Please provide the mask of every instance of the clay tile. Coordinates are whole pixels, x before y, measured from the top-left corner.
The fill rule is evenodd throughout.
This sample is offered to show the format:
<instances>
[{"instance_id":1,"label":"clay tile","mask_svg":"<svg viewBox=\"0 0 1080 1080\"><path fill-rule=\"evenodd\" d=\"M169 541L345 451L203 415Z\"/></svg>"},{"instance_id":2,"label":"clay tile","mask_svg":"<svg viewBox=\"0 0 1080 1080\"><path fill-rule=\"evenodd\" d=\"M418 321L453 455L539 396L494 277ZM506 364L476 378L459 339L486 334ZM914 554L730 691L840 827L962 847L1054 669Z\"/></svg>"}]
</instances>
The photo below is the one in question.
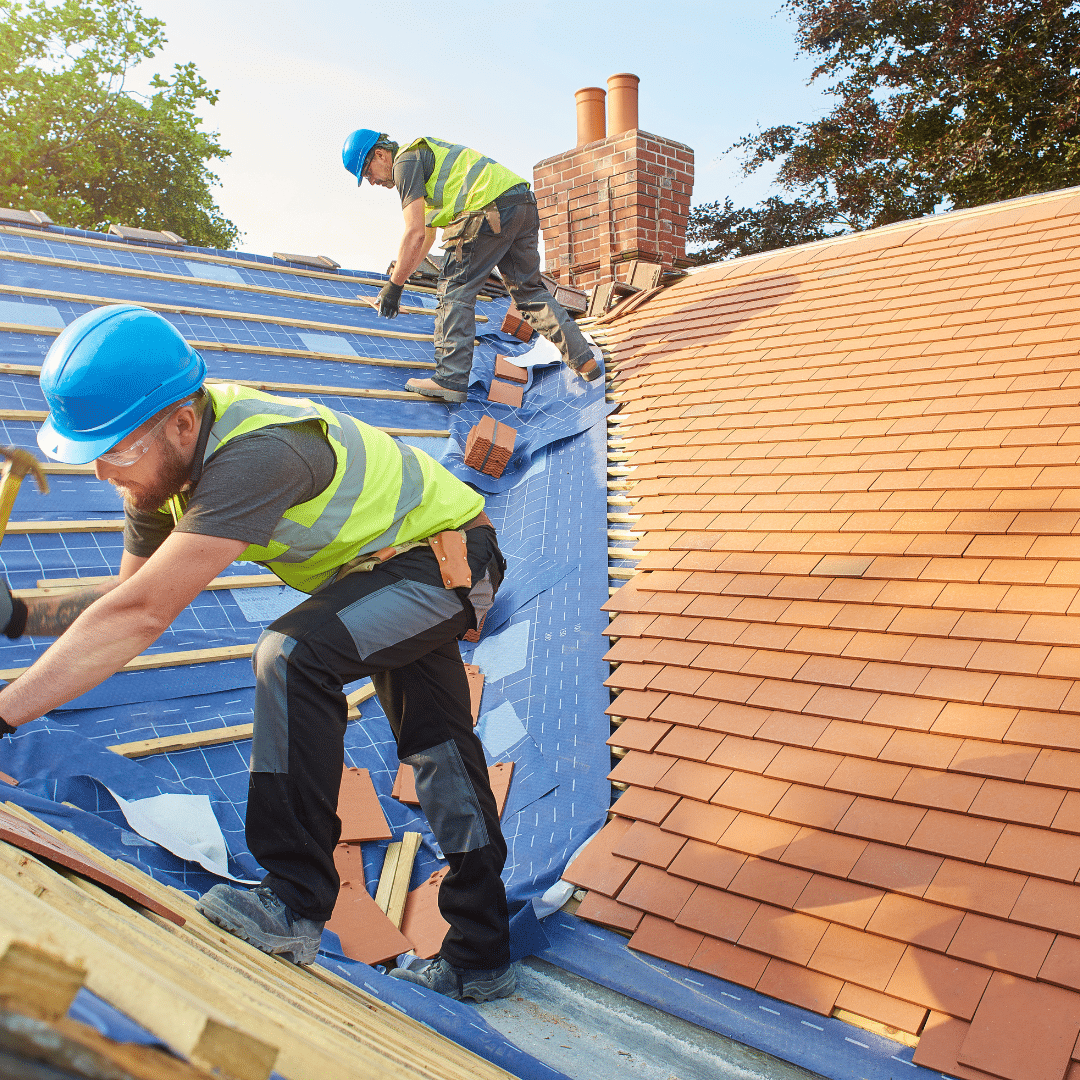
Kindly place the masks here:
<instances>
[{"instance_id":1,"label":"clay tile","mask_svg":"<svg viewBox=\"0 0 1080 1080\"><path fill-rule=\"evenodd\" d=\"M851 983L846 983L835 1000L835 1009L873 1020L895 1031L910 1034L918 1034L922 1029L928 1013L926 1009Z\"/></svg>"},{"instance_id":2,"label":"clay tile","mask_svg":"<svg viewBox=\"0 0 1080 1080\"><path fill-rule=\"evenodd\" d=\"M916 768L911 768L900 787L895 792L895 799L905 802L963 812L968 810L984 782L980 777L958 775L954 773Z\"/></svg>"},{"instance_id":3,"label":"clay tile","mask_svg":"<svg viewBox=\"0 0 1080 1080\"><path fill-rule=\"evenodd\" d=\"M670 725L634 719L628 719L623 722L607 740L608 745L647 752L652 751L671 729Z\"/></svg>"},{"instance_id":4,"label":"clay tile","mask_svg":"<svg viewBox=\"0 0 1080 1080\"><path fill-rule=\"evenodd\" d=\"M857 757L845 757L839 764L828 780L827 788L882 798L891 798L895 796L910 771L907 767L883 762L865 760Z\"/></svg>"},{"instance_id":5,"label":"clay tile","mask_svg":"<svg viewBox=\"0 0 1080 1080\"><path fill-rule=\"evenodd\" d=\"M362 884L356 885L350 884L342 887L331 918L327 923L328 928L338 935L345 955L370 965L387 962L404 951L411 951L413 944L380 909Z\"/></svg>"},{"instance_id":6,"label":"clay tile","mask_svg":"<svg viewBox=\"0 0 1080 1080\"><path fill-rule=\"evenodd\" d=\"M627 832L616 844L613 849L613 854L620 857L645 863L654 867L667 868L685 842L684 838L662 830L646 822L635 821Z\"/></svg>"},{"instance_id":7,"label":"clay tile","mask_svg":"<svg viewBox=\"0 0 1080 1080\"><path fill-rule=\"evenodd\" d=\"M759 906L757 901L699 884L684 906L677 919L679 925L696 930L715 938L736 941L739 937Z\"/></svg>"},{"instance_id":8,"label":"clay tile","mask_svg":"<svg viewBox=\"0 0 1080 1080\"><path fill-rule=\"evenodd\" d=\"M621 783L653 788L674 763L673 759L659 755L630 751L609 774L608 779Z\"/></svg>"},{"instance_id":9,"label":"clay tile","mask_svg":"<svg viewBox=\"0 0 1080 1080\"><path fill-rule=\"evenodd\" d=\"M639 865L616 896L619 902L665 919L674 920L695 888L694 884L669 875L663 870L647 865Z\"/></svg>"},{"instance_id":10,"label":"clay tile","mask_svg":"<svg viewBox=\"0 0 1080 1080\"><path fill-rule=\"evenodd\" d=\"M822 787L827 783L843 759L839 756L794 746L783 746L764 770L765 774L790 781Z\"/></svg>"},{"instance_id":11,"label":"clay tile","mask_svg":"<svg viewBox=\"0 0 1080 1080\"><path fill-rule=\"evenodd\" d=\"M904 944L845 926L829 925L808 963L813 970L880 991L884 990L904 951Z\"/></svg>"},{"instance_id":12,"label":"clay tile","mask_svg":"<svg viewBox=\"0 0 1080 1080\"><path fill-rule=\"evenodd\" d=\"M1059 904L1044 890L1033 886L1037 880L1004 870L945 859L922 895L926 898L964 910L972 910L1005 918L1015 911L1012 917L1038 925L1055 927L1055 923L1044 921ZM1049 889L1065 891L1061 901L1069 909L1080 902L1080 887L1044 882ZM1080 909L1072 923L1080 933ZM1029 900L1023 905L1016 903L1024 892ZM1046 900L1054 900L1049 911L1043 909Z\"/></svg>"},{"instance_id":13,"label":"clay tile","mask_svg":"<svg viewBox=\"0 0 1080 1080\"><path fill-rule=\"evenodd\" d=\"M843 985L841 981L774 958L769 963L756 988L762 994L780 999L823 1016L831 1015L838 995Z\"/></svg>"},{"instance_id":14,"label":"clay tile","mask_svg":"<svg viewBox=\"0 0 1080 1080\"><path fill-rule=\"evenodd\" d=\"M972 1018L992 974L988 969L912 946L908 946L886 988L886 992L893 996L964 1019Z\"/></svg>"},{"instance_id":15,"label":"clay tile","mask_svg":"<svg viewBox=\"0 0 1080 1080\"><path fill-rule=\"evenodd\" d=\"M1065 792L1028 783L1024 784L992 779L983 782L978 794L968 809L968 813L1038 826L1048 827L1053 822L1065 798Z\"/></svg>"},{"instance_id":16,"label":"clay tile","mask_svg":"<svg viewBox=\"0 0 1080 1080\"><path fill-rule=\"evenodd\" d=\"M623 817L659 824L675 806L680 799L677 795L636 787L631 787L622 793L612 808L612 812Z\"/></svg>"},{"instance_id":17,"label":"clay tile","mask_svg":"<svg viewBox=\"0 0 1080 1080\"><path fill-rule=\"evenodd\" d=\"M883 898L866 927L868 931L901 941L921 946L939 952L946 952L964 916L963 912L897 893L890 893Z\"/></svg>"},{"instance_id":18,"label":"clay tile","mask_svg":"<svg viewBox=\"0 0 1080 1080\"><path fill-rule=\"evenodd\" d=\"M757 739L742 738L732 735L723 739L709 756L709 763L747 772L763 773L782 748L777 744Z\"/></svg>"},{"instance_id":19,"label":"clay tile","mask_svg":"<svg viewBox=\"0 0 1080 1080\"><path fill-rule=\"evenodd\" d=\"M665 695L659 692L651 691L623 690L605 711L609 715L621 716L625 718L648 719L652 714L665 701ZM664 717L656 717L656 719L663 721Z\"/></svg>"},{"instance_id":20,"label":"clay tile","mask_svg":"<svg viewBox=\"0 0 1080 1080\"><path fill-rule=\"evenodd\" d=\"M799 785L792 785L773 809L772 816L782 820L826 830L833 830L852 804L852 796Z\"/></svg>"},{"instance_id":21,"label":"clay tile","mask_svg":"<svg viewBox=\"0 0 1080 1080\"><path fill-rule=\"evenodd\" d=\"M1059 933L1054 939L1048 954L1038 973L1039 980L1050 982L1076 990L1080 988L1080 940Z\"/></svg>"},{"instance_id":22,"label":"clay tile","mask_svg":"<svg viewBox=\"0 0 1080 1080\"><path fill-rule=\"evenodd\" d=\"M784 907L792 908L812 876L807 872L770 861L751 857L746 860L742 867L727 886L729 891Z\"/></svg>"},{"instance_id":23,"label":"clay tile","mask_svg":"<svg viewBox=\"0 0 1080 1080\"><path fill-rule=\"evenodd\" d=\"M1037 976L1054 940L1052 933L982 916L969 912L964 918L948 949L949 954L994 968L1033 978Z\"/></svg>"},{"instance_id":24,"label":"clay tile","mask_svg":"<svg viewBox=\"0 0 1080 1080\"><path fill-rule=\"evenodd\" d=\"M347 767L343 770L337 809L341 822L340 842L347 843L391 839L391 834L367 769Z\"/></svg>"},{"instance_id":25,"label":"clay tile","mask_svg":"<svg viewBox=\"0 0 1080 1080\"><path fill-rule=\"evenodd\" d=\"M1017 825L1006 825L986 862L996 866L1057 879L1072 881L1080 871L1080 837Z\"/></svg>"},{"instance_id":26,"label":"clay tile","mask_svg":"<svg viewBox=\"0 0 1080 1080\"><path fill-rule=\"evenodd\" d=\"M1023 781L1030 771L1039 752L1037 747L1031 746L1006 745L967 738L958 749L950 765L953 770L987 776Z\"/></svg>"},{"instance_id":27,"label":"clay tile","mask_svg":"<svg viewBox=\"0 0 1080 1080\"><path fill-rule=\"evenodd\" d=\"M696 800L707 801L714 795L730 774L728 770L698 762L679 759L675 761L654 786L659 790L673 792Z\"/></svg>"},{"instance_id":28,"label":"clay tile","mask_svg":"<svg viewBox=\"0 0 1080 1080\"><path fill-rule=\"evenodd\" d=\"M817 749L868 758L876 758L888 742L893 734L892 729L875 725L855 723L841 720L832 720L813 745Z\"/></svg>"},{"instance_id":29,"label":"clay tile","mask_svg":"<svg viewBox=\"0 0 1080 1080\"><path fill-rule=\"evenodd\" d=\"M627 947L673 962L686 967L704 940L704 936L700 933L680 927L669 921L645 914Z\"/></svg>"},{"instance_id":30,"label":"clay tile","mask_svg":"<svg viewBox=\"0 0 1080 1080\"><path fill-rule=\"evenodd\" d=\"M998 822L975 819L964 815L928 810L909 840L910 847L978 863L986 862L1005 826ZM999 860L995 860L995 865L1004 865Z\"/></svg>"},{"instance_id":31,"label":"clay tile","mask_svg":"<svg viewBox=\"0 0 1080 1080\"><path fill-rule=\"evenodd\" d=\"M935 1011L931 1011L921 1031L920 1039L913 1056L913 1063L951 1077L958 1077L962 1080L992 1080L991 1075L978 1070L968 1070L957 1062L957 1055L970 1027L968 1023Z\"/></svg>"},{"instance_id":32,"label":"clay tile","mask_svg":"<svg viewBox=\"0 0 1080 1080\"><path fill-rule=\"evenodd\" d=\"M878 887L921 897L939 869L943 861L940 857L875 843L867 845L848 876L851 880Z\"/></svg>"},{"instance_id":33,"label":"clay tile","mask_svg":"<svg viewBox=\"0 0 1080 1080\"><path fill-rule=\"evenodd\" d=\"M800 831L796 826L746 813L739 813L724 832L719 841L724 847L749 854L775 859L780 857Z\"/></svg>"},{"instance_id":34,"label":"clay tile","mask_svg":"<svg viewBox=\"0 0 1080 1080\"><path fill-rule=\"evenodd\" d=\"M712 801L716 804L765 816L769 815L790 786L787 783L750 773L735 772L728 777L712 797Z\"/></svg>"},{"instance_id":35,"label":"clay tile","mask_svg":"<svg viewBox=\"0 0 1080 1080\"><path fill-rule=\"evenodd\" d=\"M725 941L706 937L688 965L694 969L752 989L757 985L771 958Z\"/></svg>"},{"instance_id":36,"label":"clay tile","mask_svg":"<svg viewBox=\"0 0 1080 1080\"><path fill-rule=\"evenodd\" d=\"M705 763L724 739L723 734L691 728L676 726L666 736L657 748L660 753Z\"/></svg>"},{"instance_id":37,"label":"clay tile","mask_svg":"<svg viewBox=\"0 0 1080 1080\"><path fill-rule=\"evenodd\" d=\"M735 811L683 797L662 823L664 830L708 843L715 844L736 819Z\"/></svg>"},{"instance_id":38,"label":"clay tile","mask_svg":"<svg viewBox=\"0 0 1080 1080\"><path fill-rule=\"evenodd\" d=\"M677 694L668 694L661 704L655 708L653 719L688 726L695 727L716 707L713 701Z\"/></svg>"},{"instance_id":39,"label":"clay tile","mask_svg":"<svg viewBox=\"0 0 1080 1080\"><path fill-rule=\"evenodd\" d=\"M642 918L642 912L604 896L597 892L589 892L579 905L576 912L577 916L583 919L620 930L632 932L636 929Z\"/></svg>"},{"instance_id":40,"label":"clay tile","mask_svg":"<svg viewBox=\"0 0 1080 1080\"><path fill-rule=\"evenodd\" d=\"M527 369L514 365L506 356L498 355L495 362L495 375L500 378L519 383L525 383L528 379L528 373Z\"/></svg>"},{"instance_id":41,"label":"clay tile","mask_svg":"<svg viewBox=\"0 0 1080 1080\"><path fill-rule=\"evenodd\" d=\"M1074 1045L1080 1032L1080 994L997 972L992 977L957 1056L960 1064L992 1072L1005 1080L1060 1080L1069 1064Z\"/></svg>"},{"instance_id":42,"label":"clay tile","mask_svg":"<svg viewBox=\"0 0 1080 1080\"><path fill-rule=\"evenodd\" d=\"M767 904L761 904L753 915L739 939L739 944L804 967L818 945L828 926L827 922L800 913L787 911Z\"/></svg>"},{"instance_id":43,"label":"clay tile","mask_svg":"<svg viewBox=\"0 0 1080 1080\"><path fill-rule=\"evenodd\" d=\"M836 827L837 831L898 846L905 845L926 812L923 809L859 796Z\"/></svg>"},{"instance_id":44,"label":"clay tile","mask_svg":"<svg viewBox=\"0 0 1080 1080\"><path fill-rule=\"evenodd\" d=\"M881 891L825 875L815 873L794 905L795 910L859 928L865 928L883 895Z\"/></svg>"},{"instance_id":45,"label":"clay tile","mask_svg":"<svg viewBox=\"0 0 1080 1080\"><path fill-rule=\"evenodd\" d=\"M635 862L615 857L612 853L614 847L631 826L631 821L615 817L593 838L585 849L564 869L563 876L565 880L582 888L594 889L608 896L615 896L635 869Z\"/></svg>"},{"instance_id":46,"label":"clay tile","mask_svg":"<svg viewBox=\"0 0 1080 1080\"><path fill-rule=\"evenodd\" d=\"M780 857L783 862L838 877L846 877L858 861L866 846L866 841L804 827Z\"/></svg>"}]
</instances>

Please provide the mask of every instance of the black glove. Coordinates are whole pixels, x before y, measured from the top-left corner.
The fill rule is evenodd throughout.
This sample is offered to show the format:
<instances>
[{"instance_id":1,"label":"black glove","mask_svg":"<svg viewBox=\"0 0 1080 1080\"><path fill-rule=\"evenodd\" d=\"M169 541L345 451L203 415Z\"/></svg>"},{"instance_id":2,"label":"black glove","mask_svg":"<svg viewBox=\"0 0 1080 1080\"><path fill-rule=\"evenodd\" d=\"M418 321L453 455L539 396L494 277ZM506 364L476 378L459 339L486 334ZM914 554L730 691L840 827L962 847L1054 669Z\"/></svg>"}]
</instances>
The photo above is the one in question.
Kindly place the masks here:
<instances>
[{"instance_id":1,"label":"black glove","mask_svg":"<svg viewBox=\"0 0 1080 1080\"><path fill-rule=\"evenodd\" d=\"M28 615L28 609L26 604L22 599L13 598L6 583L0 578L0 631L9 638L14 639L22 636L26 626Z\"/></svg>"},{"instance_id":2,"label":"black glove","mask_svg":"<svg viewBox=\"0 0 1080 1080\"><path fill-rule=\"evenodd\" d=\"M378 312L383 317L391 319L399 315L399 303L403 289L402 285L395 284L391 281L386 284L378 294Z\"/></svg>"},{"instance_id":3,"label":"black glove","mask_svg":"<svg viewBox=\"0 0 1080 1080\"><path fill-rule=\"evenodd\" d=\"M7 735L12 734L17 730L17 728L9 724L0 716L0 739Z\"/></svg>"}]
</instances>

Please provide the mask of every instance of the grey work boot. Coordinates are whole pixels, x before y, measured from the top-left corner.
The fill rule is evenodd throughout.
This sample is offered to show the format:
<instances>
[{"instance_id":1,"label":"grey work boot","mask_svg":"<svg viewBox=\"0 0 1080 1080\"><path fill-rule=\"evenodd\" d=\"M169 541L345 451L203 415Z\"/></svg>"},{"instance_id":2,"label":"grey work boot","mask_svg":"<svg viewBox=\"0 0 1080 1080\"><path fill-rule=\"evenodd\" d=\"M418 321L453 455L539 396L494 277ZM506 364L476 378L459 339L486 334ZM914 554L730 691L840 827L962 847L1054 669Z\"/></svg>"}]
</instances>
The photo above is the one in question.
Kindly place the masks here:
<instances>
[{"instance_id":1,"label":"grey work boot","mask_svg":"<svg viewBox=\"0 0 1080 1080\"><path fill-rule=\"evenodd\" d=\"M405 385L406 390L417 394L451 403L464 403L468 397L467 391L457 391L445 388L431 379L422 379L414 378L407 381Z\"/></svg>"},{"instance_id":2,"label":"grey work boot","mask_svg":"<svg viewBox=\"0 0 1080 1080\"><path fill-rule=\"evenodd\" d=\"M480 1002L509 996L516 988L516 970L512 963L493 970L475 970L454 968L445 959L440 957L419 972L396 967L389 972L392 977L423 986L456 1000L470 998Z\"/></svg>"},{"instance_id":3,"label":"grey work boot","mask_svg":"<svg viewBox=\"0 0 1080 1080\"><path fill-rule=\"evenodd\" d=\"M312 964L317 956L324 924L298 916L266 885L249 890L218 883L202 896L197 904L198 910L214 923L267 953L278 955L297 964Z\"/></svg>"}]
</instances>

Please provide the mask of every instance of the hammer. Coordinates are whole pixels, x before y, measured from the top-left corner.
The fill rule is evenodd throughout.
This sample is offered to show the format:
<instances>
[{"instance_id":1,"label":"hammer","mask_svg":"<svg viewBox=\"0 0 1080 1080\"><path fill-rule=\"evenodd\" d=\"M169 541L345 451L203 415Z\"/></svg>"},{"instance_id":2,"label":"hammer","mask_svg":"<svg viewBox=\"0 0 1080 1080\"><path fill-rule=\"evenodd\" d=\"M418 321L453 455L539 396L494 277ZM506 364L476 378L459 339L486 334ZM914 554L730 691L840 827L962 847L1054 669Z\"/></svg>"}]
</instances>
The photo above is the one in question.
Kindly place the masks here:
<instances>
[{"instance_id":1,"label":"hammer","mask_svg":"<svg viewBox=\"0 0 1080 1080\"><path fill-rule=\"evenodd\" d=\"M47 494L49 489L47 480L39 462L29 451L10 447L0 447L0 456L6 459L0 469L0 540L5 533L11 511L22 481L28 473L32 473L42 494Z\"/></svg>"}]
</instances>

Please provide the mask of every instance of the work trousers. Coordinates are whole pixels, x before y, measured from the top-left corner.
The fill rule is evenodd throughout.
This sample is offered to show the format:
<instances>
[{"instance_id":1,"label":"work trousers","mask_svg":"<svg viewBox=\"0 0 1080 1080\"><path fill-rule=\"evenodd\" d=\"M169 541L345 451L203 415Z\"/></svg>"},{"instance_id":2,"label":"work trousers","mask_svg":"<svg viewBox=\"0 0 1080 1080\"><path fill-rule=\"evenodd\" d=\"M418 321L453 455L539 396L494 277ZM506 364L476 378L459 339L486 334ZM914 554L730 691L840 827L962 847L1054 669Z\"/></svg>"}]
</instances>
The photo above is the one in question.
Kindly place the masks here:
<instances>
[{"instance_id":1,"label":"work trousers","mask_svg":"<svg viewBox=\"0 0 1080 1080\"><path fill-rule=\"evenodd\" d=\"M401 553L370 572L355 572L334 581L267 627L255 650L256 702L246 828L249 849L268 874L264 881L296 914L322 922L332 914L340 886L333 856L340 834L337 801L343 765L347 706L342 685L370 675L396 740L399 759L415 768L417 797L450 867L439 892L439 910L449 926L441 953L454 967L491 970L509 961L508 908L501 876L507 851L489 781L483 748L473 729L469 688L456 641L489 606L506 567L493 529L483 525L466 532L473 589L444 589L436 557L426 545Z\"/></svg>"},{"instance_id":2,"label":"work trousers","mask_svg":"<svg viewBox=\"0 0 1080 1080\"><path fill-rule=\"evenodd\" d=\"M486 219L472 239L450 246L446 251L438 284L439 304L436 314L434 336L436 368L432 381L449 390L466 391L469 384L475 334L475 307L477 295L496 265L526 323L557 346L565 362L576 371L592 357L592 352L580 329L545 287L540 277L539 218L534 198L526 192L528 200L499 208L500 232L495 235Z\"/></svg>"}]
</instances>

